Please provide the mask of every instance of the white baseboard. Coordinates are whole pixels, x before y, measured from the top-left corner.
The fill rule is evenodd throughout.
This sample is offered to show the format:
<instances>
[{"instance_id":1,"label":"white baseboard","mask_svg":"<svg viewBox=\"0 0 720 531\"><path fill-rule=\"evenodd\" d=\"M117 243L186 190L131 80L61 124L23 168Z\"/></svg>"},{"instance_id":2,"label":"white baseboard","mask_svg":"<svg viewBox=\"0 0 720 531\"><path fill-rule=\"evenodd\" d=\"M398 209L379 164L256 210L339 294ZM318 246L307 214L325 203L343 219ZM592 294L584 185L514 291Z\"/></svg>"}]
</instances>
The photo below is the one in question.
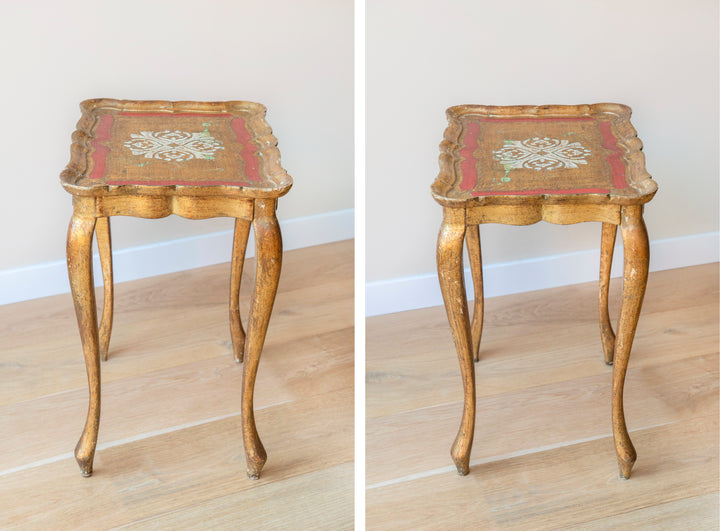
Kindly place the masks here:
<instances>
[{"instance_id":1,"label":"white baseboard","mask_svg":"<svg viewBox=\"0 0 720 531\"><path fill-rule=\"evenodd\" d=\"M599 273L599 249L503 263L491 264L483 268L484 292L485 297L491 297L568 285L597 280ZM441 305L443 301L436 273L366 283L366 317ZM714 232L654 241L650 245L650 271L657 271L720 261L720 233ZM622 276L622 243L615 248L612 277ZM465 269L465 278L469 299L472 298L472 283L469 268Z\"/></svg>"},{"instance_id":2,"label":"white baseboard","mask_svg":"<svg viewBox=\"0 0 720 531\"><path fill-rule=\"evenodd\" d=\"M214 233L113 251L114 278L116 283L206 266L230 261L233 231L229 230ZM0 305L70 292L65 259L47 263L0 271ZM284 250L290 250L354 238L354 209L337 211L281 221ZM102 285L98 255L94 255L95 284ZM254 239L251 231L247 252L248 257L254 256Z\"/></svg>"}]
</instances>

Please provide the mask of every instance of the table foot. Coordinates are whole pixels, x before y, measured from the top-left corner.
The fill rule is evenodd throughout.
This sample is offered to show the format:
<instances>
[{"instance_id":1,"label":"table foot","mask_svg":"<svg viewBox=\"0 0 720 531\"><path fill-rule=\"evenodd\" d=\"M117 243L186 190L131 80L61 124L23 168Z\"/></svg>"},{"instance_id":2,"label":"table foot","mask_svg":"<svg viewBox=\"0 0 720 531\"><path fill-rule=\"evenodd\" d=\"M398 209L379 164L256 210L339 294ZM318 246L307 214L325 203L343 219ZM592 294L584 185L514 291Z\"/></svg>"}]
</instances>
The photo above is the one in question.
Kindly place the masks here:
<instances>
[{"instance_id":1,"label":"table foot","mask_svg":"<svg viewBox=\"0 0 720 531\"><path fill-rule=\"evenodd\" d=\"M631 472L635 462L635 460L628 462L618 460L619 474L620 479L629 479L631 475Z\"/></svg>"},{"instance_id":2,"label":"table foot","mask_svg":"<svg viewBox=\"0 0 720 531\"><path fill-rule=\"evenodd\" d=\"M248 478L252 480L256 480L260 479L260 474L263 467L266 461L266 458L261 461L259 461L252 467L248 466L247 470L247 474Z\"/></svg>"},{"instance_id":3,"label":"table foot","mask_svg":"<svg viewBox=\"0 0 720 531\"><path fill-rule=\"evenodd\" d=\"M93 463L94 455L89 457L90 458L84 457L85 458L80 457L79 458L76 453L76 460L79 466L81 471L81 475L84 477L91 477L93 472Z\"/></svg>"},{"instance_id":4,"label":"table foot","mask_svg":"<svg viewBox=\"0 0 720 531\"><path fill-rule=\"evenodd\" d=\"M469 472L469 467L470 449L464 442L466 438L459 433L451 449L451 456L456 467L458 475L463 476L467 475Z\"/></svg>"}]
</instances>

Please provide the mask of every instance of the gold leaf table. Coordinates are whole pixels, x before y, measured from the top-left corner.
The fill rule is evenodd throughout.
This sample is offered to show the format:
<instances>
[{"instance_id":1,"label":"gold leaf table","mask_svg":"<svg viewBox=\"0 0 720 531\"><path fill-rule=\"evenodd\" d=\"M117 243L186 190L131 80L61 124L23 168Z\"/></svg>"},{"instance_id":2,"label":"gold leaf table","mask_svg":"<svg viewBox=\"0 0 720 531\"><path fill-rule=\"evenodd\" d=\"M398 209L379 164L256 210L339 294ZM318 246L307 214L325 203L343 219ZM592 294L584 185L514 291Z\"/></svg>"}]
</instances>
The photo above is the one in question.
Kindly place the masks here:
<instances>
[{"instance_id":1,"label":"gold leaf table","mask_svg":"<svg viewBox=\"0 0 720 531\"><path fill-rule=\"evenodd\" d=\"M264 118L266 110L261 104L240 101L218 102L122 101L107 99L85 100L81 105L81 118L72 137L71 161L61 175L62 186L73 195L73 212L67 236L67 264L89 383L90 398L86 424L74 452L83 476L92 475L100 414L100 358L106 359L112 326L113 294L112 260L109 217L119 215L146 218L160 218L173 214L192 219L235 217L230 286L230 325L235 361L244 362L242 388L242 427L248 474L252 479L257 479L266 460L266 453L257 432L254 420L253 395L258 365L278 284L282 259L281 235L275 212L278 198L286 194L292 185L292 179L281 167L277 141ZM256 245L256 277L245 334L240 317L238 301L243 264L251 223L254 229ZM91 251L93 234L97 234L104 285L104 305L99 329L96 311Z\"/></svg>"},{"instance_id":2,"label":"gold leaf table","mask_svg":"<svg viewBox=\"0 0 720 531\"><path fill-rule=\"evenodd\" d=\"M614 440L621 477L628 478L636 459L636 452L628 434L623 411L623 390L628 361L647 282L649 253L648 238L643 216L643 205L653 198L658 187L646 171L642 144L630 122L631 109L619 103L570 106L492 106L466 105L453 107L447 110L448 123L440 149L440 173L431 188L433 198L443 206L443 219L437 243L438 276L460 364L464 390L464 404L461 424L450 453L460 475L468 474L475 422L475 376L473 360L477 362L483 321L483 288L479 225L485 223L528 225L542 220L557 224L602 222L600 278L600 326L605 362L614 365L612 387L612 420ZM608 315L608 289L613 250L618 225L622 234L624 249L624 266L622 299L616 338ZM463 241L467 243L475 296L473 316L470 320L463 275Z\"/></svg>"}]
</instances>

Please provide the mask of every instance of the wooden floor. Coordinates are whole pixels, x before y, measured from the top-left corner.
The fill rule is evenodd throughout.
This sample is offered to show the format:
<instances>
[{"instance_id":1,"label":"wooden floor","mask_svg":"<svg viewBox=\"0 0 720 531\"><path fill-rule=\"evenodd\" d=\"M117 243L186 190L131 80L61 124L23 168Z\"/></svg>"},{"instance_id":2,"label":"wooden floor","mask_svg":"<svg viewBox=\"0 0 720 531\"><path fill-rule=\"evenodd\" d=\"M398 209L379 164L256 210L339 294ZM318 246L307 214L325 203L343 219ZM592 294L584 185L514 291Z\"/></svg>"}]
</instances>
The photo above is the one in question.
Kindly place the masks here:
<instances>
[{"instance_id":1,"label":"wooden floor","mask_svg":"<svg viewBox=\"0 0 720 531\"><path fill-rule=\"evenodd\" d=\"M652 273L630 361L625 390L625 413L638 458L631 480L619 480L611 432L610 405L611 367L604 365L597 321L596 282L486 300L486 321L477 373L478 412L470 475L458 477L448 453L460 422L462 394L458 363L443 307L438 307L371 318L367 322L367 401L366 496L368 529L718 529L718 265L709 265ZM620 281L612 280L613 300L618 301ZM617 315L618 304L611 306L611 315Z\"/></svg>"},{"instance_id":2,"label":"wooden floor","mask_svg":"<svg viewBox=\"0 0 720 531\"><path fill-rule=\"evenodd\" d=\"M353 529L353 241L346 241L286 253L277 299L260 365L256 387L256 423L269 457L260 481L247 479L240 427L240 387L242 366L233 362L228 320L229 263L116 285L116 313L109 360L102 365L102 412L94 475L83 479L71 453L83 428L87 405L87 382L71 297L63 295L0 307L0 529L105 529L117 527L168 529L250 529L264 527L294 529ZM251 259L245 271L240 307L248 308L254 263Z\"/></svg>"}]
</instances>

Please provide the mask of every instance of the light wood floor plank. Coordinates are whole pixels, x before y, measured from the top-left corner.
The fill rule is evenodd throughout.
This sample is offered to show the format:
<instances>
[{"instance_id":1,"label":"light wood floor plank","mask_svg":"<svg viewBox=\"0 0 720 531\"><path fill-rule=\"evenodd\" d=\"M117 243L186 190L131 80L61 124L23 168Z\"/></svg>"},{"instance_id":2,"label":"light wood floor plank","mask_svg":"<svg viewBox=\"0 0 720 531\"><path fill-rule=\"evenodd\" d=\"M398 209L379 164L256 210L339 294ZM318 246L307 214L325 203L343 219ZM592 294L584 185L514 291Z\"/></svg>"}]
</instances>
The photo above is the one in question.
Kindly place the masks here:
<instances>
[{"instance_id":1,"label":"light wood floor plank","mask_svg":"<svg viewBox=\"0 0 720 531\"><path fill-rule=\"evenodd\" d=\"M285 500L283 510L278 512L272 520L272 527L278 529L329 529L336 530L353 529L353 490L346 487L353 481L353 463L346 463L335 467L310 473L284 481L272 483L256 489L228 495L121 527L121 529L203 529L211 522L213 529L262 529L268 527L267 515L257 513L256 507L271 504L279 498Z\"/></svg>"},{"instance_id":2,"label":"light wood floor plank","mask_svg":"<svg viewBox=\"0 0 720 531\"><path fill-rule=\"evenodd\" d=\"M458 478L448 454L462 411L462 390L454 347L443 307L370 318L367 323L367 521L369 529L562 529L623 528L653 528L638 525L644 519L670 529L685 528L682 509L718 495L718 288L718 264L652 273L631 357L625 390L626 418L639 455L631 480L618 480L610 420L611 368L603 364L597 320L597 283L488 299L480 362L476 364L478 409L470 476ZM689 519L697 529L719 528L718 513L705 510ZM613 281L616 300L620 283ZM618 315L616 301L610 312Z\"/></svg>"},{"instance_id":3,"label":"light wood floor plank","mask_svg":"<svg viewBox=\"0 0 720 531\"><path fill-rule=\"evenodd\" d=\"M717 519L720 512L720 496L716 493L710 493L639 509L625 513L582 524L581 529L597 531L625 529L651 529L659 531L677 531L680 521L683 529L691 529L695 531L717 531Z\"/></svg>"},{"instance_id":4,"label":"light wood floor plank","mask_svg":"<svg viewBox=\"0 0 720 531\"><path fill-rule=\"evenodd\" d=\"M597 320L597 286L593 283L534 293L488 299L480 362L476 364L477 394L482 395L607 372L602 357ZM456 356L444 308L436 307L368 319L367 348L367 414L369 418L460 399L462 394ZM630 368L651 364L665 364L689 353L693 355L717 352L718 294L717 267L687 268L694 281L688 290L682 290L682 269L652 274L630 361ZM672 296L679 299L677 308L672 311ZM704 288L701 292L695 287L696 283Z\"/></svg>"},{"instance_id":5,"label":"light wood floor plank","mask_svg":"<svg viewBox=\"0 0 720 531\"><path fill-rule=\"evenodd\" d=\"M5 476L0 483L0 513L9 525L29 525L52 522L55 529L69 529L82 526L106 528L127 523L237 492L243 491L352 461L352 398L346 394L329 393L257 411L256 421L269 457L260 480L251 482L246 476L239 415L100 450L96 456L96 469L92 478L80 478L73 458ZM88 513L88 500L92 500L93 513ZM345 489L352 491L353 483L347 482ZM280 510L284 505L278 500L275 510ZM339 494L327 492L329 499Z\"/></svg>"},{"instance_id":6,"label":"light wood floor plank","mask_svg":"<svg viewBox=\"0 0 720 531\"><path fill-rule=\"evenodd\" d=\"M609 412L611 375L596 376L477 398L477 423L472 460L493 460L509 454L568 444L574 441L611 436L612 428ZM455 435L462 410L462 402L457 402L429 407L381 418L369 423L367 429L367 453L375 457L367 465L367 484L371 485L399 477L449 465L449 448ZM630 370L626 380L626 417L630 432L652 426L667 424L700 414L718 413L718 365L716 354L686 360L668 375L660 368ZM612 470L615 465L611 459L606 466ZM643 448L636 447L639 455Z\"/></svg>"},{"instance_id":7,"label":"light wood floor plank","mask_svg":"<svg viewBox=\"0 0 720 531\"><path fill-rule=\"evenodd\" d=\"M476 528L501 529L556 529L571 526L581 528L584 522L713 492L717 495L717 416L706 416L633 433L636 444L644 449L638 460L644 463L629 480L619 480L616 468L606 466L615 459L612 441L601 439L475 466L466 478L449 471L418 479L369 490L367 494L367 529L467 529Z\"/></svg>"},{"instance_id":8,"label":"light wood floor plank","mask_svg":"<svg viewBox=\"0 0 720 531\"><path fill-rule=\"evenodd\" d=\"M116 317L108 362L102 364L103 394L102 413L94 476L82 479L71 452L82 429L87 405L87 383L71 299L65 295L0 307L0 357L0 528L43 529L95 529L161 521L174 513L213 527L212 511L218 509L218 526L242 522L241 500L253 500L253 518L267 523L312 522L305 501L321 499L327 522L347 527L352 520L353 466L353 241L347 241L285 253L283 272L256 383L256 422L269 459L259 482L247 479L240 427L240 385L243 366L233 362L229 333L227 296L229 283L227 264L121 284L116 287ZM241 296L246 320L253 265L248 264ZM306 495L298 497L295 488L305 488Z\"/></svg>"},{"instance_id":9,"label":"light wood floor plank","mask_svg":"<svg viewBox=\"0 0 720 531\"><path fill-rule=\"evenodd\" d=\"M110 361L102 366L103 382L223 355L232 357L228 317L229 264L222 264L205 268L118 284L115 291L115 316L110 348ZM2 368L7 381L0 387L0 405L22 401L62 390L86 387L86 379L78 332L71 299L68 294L0 307L0 337L2 341ZM324 246L312 247L313 251L298 250L286 253L279 289L266 341L267 345L287 341L289 337L296 341L324 333L349 328L353 324L352 241ZM254 260L247 260L241 291L241 314L245 323L253 282Z\"/></svg>"}]
</instances>

